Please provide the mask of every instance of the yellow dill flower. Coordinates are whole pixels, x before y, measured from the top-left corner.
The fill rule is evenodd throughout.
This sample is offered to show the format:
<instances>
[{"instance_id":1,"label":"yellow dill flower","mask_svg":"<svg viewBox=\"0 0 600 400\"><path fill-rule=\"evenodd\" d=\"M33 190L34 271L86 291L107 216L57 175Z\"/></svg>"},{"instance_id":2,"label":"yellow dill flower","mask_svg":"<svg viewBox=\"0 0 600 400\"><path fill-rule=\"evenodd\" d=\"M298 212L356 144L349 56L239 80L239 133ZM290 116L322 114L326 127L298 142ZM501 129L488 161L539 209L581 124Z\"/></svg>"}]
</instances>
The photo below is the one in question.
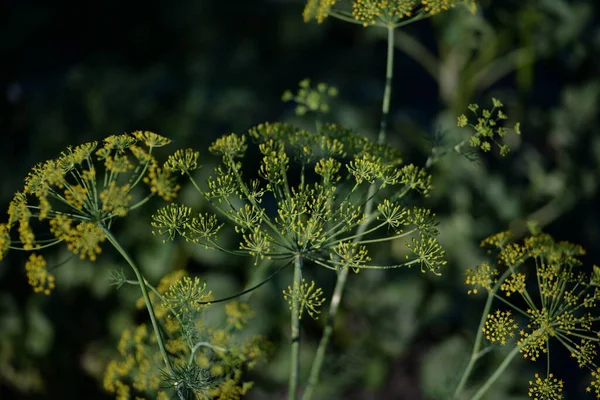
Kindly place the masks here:
<instances>
[{"instance_id":1,"label":"yellow dill flower","mask_svg":"<svg viewBox=\"0 0 600 400\"><path fill-rule=\"evenodd\" d=\"M517 345L521 347L519 351L523 356L524 358L535 362L540 356L540 351L545 354L547 351L546 343L549 338L549 333L540 328L539 328L529 332L522 330L519 333L521 337L517 342Z\"/></svg>"},{"instance_id":2,"label":"yellow dill flower","mask_svg":"<svg viewBox=\"0 0 600 400\"><path fill-rule=\"evenodd\" d=\"M483 263L474 269L470 269L466 271L466 275L465 284L475 286L475 288L468 291L468 294L478 294L478 288L480 287L489 291L492 290L492 286L497 282L496 276L498 275L498 270L494 268L494 269L487 263Z\"/></svg>"},{"instance_id":3,"label":"yellow dill flower","mask_svg":"<svg viewBox=\"0 0 600 400\"><path fill-rule=\"evenodd\" d=\"M114 155L110 155L106 157L105 162L105 166L107 170L111 172L116 174L121 173L125 173L134 168L133 165L125 154L116 154Z\"/></svg>"},{"instance_id":4,"label":"yellow dill flower","mask_svg":"<svg viewBox=\"0 0 600 400\"><path fill-rule=\"evenodd\" d=\"M41 255L31 254L25 266L29 283L33 288L35 292L42 292L48 296L55 287L55 277L47 271L45 259Z\"/></svg>"},{"instance_id":5,"label":"yellow dill flower","mask_svg":"<svg viewBox=\"0 0 600 400\"><path fill-rule=\"evenodd\" d=\"M125 134L111 136L105 139L102 148L97 149L97 142L92 142L73 147L69 146L58 158L45 161L34 166L26 177L23 189L15 194L8 208L8 222L0 230L0 258L4 256L7 248L14 246L29 251L65 242L70 250L82 259L95 260L101 250L100 245L106 238L103 229L110 225L115 217L126 215L130 208L143 204L149 196L132 206L132 189L147 177L152 186L152 191L168 199L173 197L178 187L171 179L169 171L156 168L156 162L149 152L135 145L138 139L150 148L165 145L170 140L150 132L137 132L132 135ZM56 239L38 242L32 228L31 217L45 223L35 223L36 230L39 226L49 228ZM36 282L31 277L34 271L41 271L41 260L32 258L28 265L29 282ZM9 230L18 224L19 242L11 245L9 241ZM95 163L104 163L103 175L97 179ZM39 283L35 288L39 292Z\"/></svg>"},{"instance_id":6,"label":"yellow dill flower","mask_svg":"<svg viewBox=\"0 0 600 400\"><path fill-rule=\"evenodd\" d=\"M242 398L251 387L244 384L240 384L237 380L231 379L227 379L220 384L209 392L212 399L221 400L238 400Z\"/></svg>"},{"instance_id":7,"label":"yellow dill flower","mask_svg":"<svg viewBox=\"0 0 600 400\"><path fill-rule=\"evenodd\" d=\"M552 373L550 373L547 378L542 379L536 372L534 381L529 381L529 387L528 395L535 400L558 400L563 399L562 390L563 392L563 381L556 379Z\"/></svg>"},{"instance_id":8,"label":"yellow dill flower","mask_svg":"<svg viewBox=\"0 0 600 400\"><path fill-rule=\"evenodd\" d=\"M46 195L35 195L38 197L39 205L38 214L39 212L38 218L40 221L47 218L52 210L52 207Z\"/></svg>"},{"instance_id":9,"label":"yellow dill flower","mask_svg":"<svg viewBox=\"0 0 600 400\"><path fill-rule=\"evenodd\" d=\"M365 27L375 24L379 18L384 24L391 24L395 23L402 18L411 16L414 9L417 5L417 0L356 0L353 4L353 16L357 21L362 22Z\"/></svg>"},{"instance_id":10,"label":"yellow dill flower","mask_svg":"<svg viewBox=\"0 0 600 400\"><path fill-rule=\"evenodd\" d=\"M8 223L8 227L12 227L18 221L22 219L30 219L31 213L27 206L27 199L26 195L22 192L16 192L14 196L9 205L8 212L9 218Z\"/></svg>"},{"instance_id":11,"label":"yellow dill flower","mask_svg":"<svg viewBox=\"0 0 600 400\"><path fill-rule=\"evenodd\" d=\"M21 242L22 248L27 251L33 250L35 242L35 237L32 229L28 219L22 216L19 221L19 226L18 230L19 234L19 238Z\"/></svg>"},{"instance_id":12,"label":"yellow dill flower","mask_svg":"<svg viewBox=\"0 0 600 400\"><path fill-rule=\"evenodd\" d=\"M290 286L285 290L283 291L284 299L288 301L291 310L296 302L299 318L300 320L305 309L312 318L316 320L321 311L318 308L324 303L325 299L321 297L323 293L321 288L315 288L315 283L313 280L309 285L303 278L301 284L294 282L294 289Z\"/></svg>"},{"instance_id":13,"label":"yellow dill flower","mask_svg":"<svg viewBox=\"0 0 600 400\"><path fill-rule=\"evenodd\" d=\"M575 347L571 353L571 357L576 359L580 368L587 366L593 365L593 361L597 353L597 345L594 341L587 339L581 339L580 344L576 344Z\"/></svg>"},{"instance_id":14,"label":"yellow dill flower","mask_svg":"<svg viewBox=\"0 0 600 400\"><path fill-rule=\"evenodd\" d=\"M199 167L198 160L199 156L199 152L195 151L191 149L186 149L184 150L177 150L173 155L169 156L165 164L165 168L168 168L174 171L180 171L182 175L198 168Z\"/></svg>"},{"instance_id":15,"label":"yellow dill flower","mask_svg":"<svg viewBox=\"0 0 600 400\"><path fill-rule=\"evenodd\" d=\"M133 155L140 163L154 165L155 161L152 155L147 150L142 147L135 145L131 145L129 149Z\"/></svg>"},{"instance_id":16,"label":"yellow dill flower","mask_svg":"<svg viewBox=\"0 0 600 400\"><path fill-rule=\"evenodd\" d=\"M128 347L131 345L132 341L132 337L130 329L126 329L122 332L120 340L117 347L119 352L122 356L126 356L128 352Z\"/></svg>"},{"instance_id":17,"label":"yellow dill flower","mask_svg":"<svg viewBox=\"0 0 600 400\"><path fill-rule=\"evenodd\" d=\"M227 320L228 324L232 325L237 329L243 329L247 323L249 319L253 318L255 314L247 303L242 303L238 301L231 301L225 305L225 311L227 316Z\"/></svg>"},{"instance_id":18,"label":"yellow dill flower","mask_svg":"<svg viewBox=\"0 0 600 400\"><path fill-rule=\"evenodd\" d=\"M112 135L104 139L104 148L108 150L117 150L119 153L128 148L136 143L136 138L130 135L126 134L119 135Z\"/></svg>"},{"instance_id":19,"label":"yellow dill flower","mask_svg":"<svg viewBox=\"0 0 600 400\"><path fill-rule=\"evenodd\" d=\"M514 273L509 276L500 286L500 290L504 291L506 296L509 297L513 293L517 292L522 294L524 292L526 284L525 280L526 278L525 274L521 273Z\"/></svg>"},{"instance_id":20,"label":"yellow dill flower","mask_svg":"<svg viewBox=\"0 0 600 400\"><path fill-rule=\"evenodd\" d=\"M514 235L509 231L505 231L493 235L485 239L481 243L481 247L485 247L487 245L499 248L500 249L502 248L514 238Z\"/></svg>"},{"instance_id":21,"label":"yellow dill flower","mask_svg":"<svg viewBox=\"0 0 600 400\"><path fill-rule=\"evenodd\" d=\"M330 10L335 4L337 0L308 0L303 12L303 18L306 23L314 19L316 19L318 23L322 23L328 15Z\"/></svg>"},{"instance_id":22,"label":"yellow dill flower","mask_svg":"<svg viewBox=\"0 0 600 400\"><path fill-rule=\"evenodd\" d=\"M456 6L456 0L420 0L423 6L425 11L430 14L436 14L441 12L446 11Z\"/></svg>"},{"instance_id":23,"label":"yellow dill flower","mask_svg":"<svg viewBox=\"0 0 600 400\"><path fill-rule=\"evenodd\" d=\"M66 188L65 191L65 199L67 203L76 209L83 209L85 203L86 203L88 192L87 188L80 185L74 185Z\"/></svg>"},{"instance_id":24,"label":"yellow dill flower","mask_svg":"<svg viewBox=\"0 0 600 400\"><path fill-rule=\"evenodd\" d=\"M115 386L116 400L130 400L130 387L120 381L116 381L118 382L115 382Z\"/></svg>"},{"instance_id":25,"label":"yellow dill flower","mask_svg":"<svg viewBox=\"0 0 600 400\"><path fill-rule=\"evenodd\" d=\"M4 257L4 255L8 252L10 245L11 242L9 232L9 228L7 224L0 223L0 262Z\"/></svg>"},{"instance_id":26,"label":"yellow dill flower","mask_svg":"<svg viewBox=\"0 0 600 400\"><path fill-rule=\"evenodd\" d=\"M167 138L150 131L136 131L131 134L139 141L141 141L150 148L161 147L171 143L171 140Z\"/></svg>"},{"instance_id":27,"label":"yellow dill flower","mask_svg":"<svg viewBox=\"0 0 600 400\"><path fill-rule=\"evenodd\" d=\"M170 169L165 169L154 166L150 167L147 175L144 180L150 187L151 192L156 194L165 200L169 201L175 198L180 187L180 186L176 184L175 179L172 177Z\"/></svg>"},{"instance_id":28,"label":"yellow dill flower","mask_svg":"<svg viewBox=\"0 0 600 400\"><path fill-rule=\"evenodd\" d=\"M188 275L187 271L183 270L177 270L168 273L160 280L156 290L162 295L173 285L183 278L183 277ZM168 310L160 301L156 301L158 296L152 290L149 294L151 300L154 305L155 316L160 319L164 318ZM176 332L179 328L179 322L175 319L169 318L166 322L170 327L169 332ZM140 297L136 302L137 309L141 309L145 307L145 301L143 297Z\"/></svg>"},{"instance_id":29,"label":"yellow dill flower","mask_svg":"<svg viewBox=\"0 0 600 400\"><path fill-rule=\"evenodd\" d=\"M600 367L599 367L595 369L597 370L591 372L592 380L587 388L586 386L586 392L590 393L593 391L596 396L596 398L600 398Z\"/></svg>"},{"instance_id":30,"label":"yellow dill flower","mask_svg":"<svg viewBox=\"0 0 600 400\"><path fill-rule=\"evenodd\" d=\"M95 261L97 256L101 251L100 243L104 242L106 238L105 234L99 226L91 222L83 222L78 224L74 230L70 230L70 234L66 240L68 243L68 247L74 254L79 255L82 260L87 258L91 261Z\"/></svg>"},{"instance_id":31,"label":"yellow dill flower","mask_svg":"<svg viewBox=\"0 0 600 400\"><path fill-rule=\"evenodd\" d=\"M159 391L157 395L157 400L169 400L172 398L164 391Z\"/></svg>"},{"instance_id":32,"label":"yellow dill flower","mask_svg":"<svg viewBox=\"0 0 600 400\"><path fill-rule=\"evenodd\" d=\"M515 336L514 332L518 327L511 315L511 311L502 311L498 310L494 313L488 314L485 324L482 330L486 338L493 343L498 342L503 345L506 344L506 340Z\"/></svg>"},{"instance_id":33,"label":"yellow dill flower","mask_svg":"<svg viewBox=\"0 0 600 400\"><path fill-rule=\"evenodd\" d=\"M118 187L115 181L111 181L108 186L100 194L100 198L102 202L102 210L104 211L121 217L127 214L130 202L132 199L132 195L130 195L131 188L128 184Z\"/></svg>"},{"instance_id":34,"label":"yellow dill flower","mask_svg":"<svg viewBox=\"0 0 600 400\"><path fill-rule=\"evenodd\" d=\"M527 248L519 244L515 243L509 243L503 248L499 254L498 258L504 265L513 267L525 261L527 257Z\"/></svg>"},{"instance_id":35,"label":"yellow dill flower","mask_svg":"<svg viewBox=\"0 0 600 400\"><path fill-rule=\"evenodd\" d=\"M164 306L167 308L173 309L177 315L187 311L199 310L204 307L206 307L206 304L201 304L209 301L212 291L206 291L206 282L201 282L198 277L192 278L185 276L174 284L170 286L164 295Z\"/></svg>"}]
</instances>

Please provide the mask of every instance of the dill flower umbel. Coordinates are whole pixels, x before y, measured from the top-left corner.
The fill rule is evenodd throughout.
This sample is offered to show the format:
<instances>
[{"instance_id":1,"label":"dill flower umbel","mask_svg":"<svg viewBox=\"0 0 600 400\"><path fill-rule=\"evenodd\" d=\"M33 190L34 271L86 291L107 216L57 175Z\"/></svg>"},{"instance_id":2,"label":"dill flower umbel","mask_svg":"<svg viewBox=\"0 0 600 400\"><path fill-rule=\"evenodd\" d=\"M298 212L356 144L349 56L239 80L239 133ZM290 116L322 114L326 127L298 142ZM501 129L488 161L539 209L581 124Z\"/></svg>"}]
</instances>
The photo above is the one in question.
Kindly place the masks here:
<instances>
[{"instance_id":1,"label":"dill flower umbel","mask_svg":"<svg viewBox=\"0 0 600 400\"><path fill-rule=\"evenodd\" d=\"M404 205L399 200L410 192L427 196L432 180L425 171L413 165L403 165L398 153L389 146L377 144L344 128L329 123L317 135L283 123L266 123L250 129L247 135L229 134L215 141L209 149L222 160L203 188L193 179L185 159L198 159L188 151L178 151L168 158L167 165L188 175L194 185L208 200L214 211L194 215L188 206L171 204L159 210L153 217L154 233L168 236L171 240L178 235L212 249L221 249L217 235L223 220L228 220L240 235L238 250L227 250L235 254L252 256L258 261L268 259L290 262L299 254L307 261L334 270L352 268L358 271L363 268L379 268L368 264L371 259L366 244L378 241L387 241L404 237L413 257L409 257L408 265L420 264L422 270L437 273L445 263L437 238L435 215L426 209ZM254 176L241 166L248 161L249 140L253 141L262 158ZM358 226L376 222L367 232L368 239L358 240L353 233ZM370 196L375 208L371 214L364 216L363 205ZM376 239L376 232L391 228L397 233ZM263 205L263 198L278 206L274 212ZM371 185L375 185L373 193L369 193Z\"/></svg>"},{"instance_id":2,"label":"dill flower umbel","mask_svg":"<svg viewBox=\"0 0 600 400\"><path fill-rule=\"evenodd\" d=\"M477 8L475 0L351 0L351 11L347 10L341 3L335 0L308 0L303 13L304 22L315 20L320 24L330 15L343 20L354 20L366 26L378 24L385 26L394 26L404 19L413 17L417 20L426 16L431 16L451 9L461 4L466 7L474 14ZM336 7L338 3L341 7Z\"/></svg>"},{"instance_id":3,"label":"dill flower umbel","mask_svg":"<svg viewBox=\"0 0 600 400\"><path fill-rule=\"evenodd\" d=\"M68 148L57 157L34 166L26 178L23 188L15 194L8 208L8 222L0 225L0 260L9 249L19 249L35 252L26 264L27 276L35 291L49 294L55 286L54 278L41 255L36 254L45 248L64 242L70 251L81 259L95 260L102 250L102 243L107 239L106 230L115 218L126 216L129 211L141 205L155 195L171 200L175 197L179 188L171 177L171 170L167 167L159 167L152 154L152 149L169 144L169 139L148 131L138 131L130 134L108 136L102 143L92 142ZM145 198L135 201L131 191L142 182L148 183L150 193ZM9 234L13 228L17 231L18 241L11 241ZM35 234L45 226L52 236Z\"/></svg>"},{"instance_id":4,"label":"dill flower umbel","mask_svg":"<svg viewBox=\"0 0 600 400\"><path fill-rule=\"evenodd\" d=\"M546 358L544 365L551 368L551 346L553 342L564 348L581 368L589 368L593 378L597 378L597 352L599 335L597 306L600 299L600 286L597 278L598 268L594 267L591 275L580 269L582 263L579 258L586 253L580 246L566 242L557 242L549 234L537 233L518 242L509 231L488 237L481 245L498 249L495 269L486 263L472 270L467 271L466 283L475 287L468 294L477 294L477 287L484 287L488 293L488 302L484 312L485 320L482 324L482 332L489 342L505 344L518 332L518 338L513 343L514 348L499 369L505 368L510 360L518 354L531 362ZM529 396L536 399L562 399L563 382L548 372L546 379L536 374L535 379L530 382ZM504 309L507 305L515 311L491 310L492 299L500 299ZM587 390L596 390L595 380Z\"/></svg>"},{"instance_id":5,"label":"dill flower umbel","mask_svg":"<svg viewBox=\"0 0 600 400\"><path fill-rule=\"evenodd\" d=\"M227 325L219 329L210 328L202 322L202 310L209 305L202 300L208 300L210 293L204 291L205 285L200 283L198 278L190 279L185 271L181 270L166 274L152 293L152 298L157 301L157 320L163 328L166 348L171 357L174 371L172 375L166 374L160 367L161 354L156 347L156 338L145 323L123 331L113 358L105 367L103 387L118 399L126 397L168 399L175 392L181 398L211 399L215 398L241 399L254 383L245 380L244 371L253 368L267 356L271 346L264 336L254 335L238 338L237 333L255 315L247 303L230 302L226 305ZM142 298L139 305L143 306Z\"/></svg>"}]
</instances>

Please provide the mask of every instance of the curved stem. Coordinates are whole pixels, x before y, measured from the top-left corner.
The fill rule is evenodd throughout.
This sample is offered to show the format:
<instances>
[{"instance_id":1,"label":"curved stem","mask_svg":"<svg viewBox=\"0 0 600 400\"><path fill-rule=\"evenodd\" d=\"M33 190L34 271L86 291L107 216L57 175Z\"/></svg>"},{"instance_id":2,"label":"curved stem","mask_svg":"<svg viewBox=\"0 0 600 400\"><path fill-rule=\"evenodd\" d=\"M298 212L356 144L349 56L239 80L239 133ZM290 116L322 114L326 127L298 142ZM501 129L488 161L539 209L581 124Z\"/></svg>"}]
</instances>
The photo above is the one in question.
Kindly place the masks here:
<instances>
[{"instance_id":1,"label":"curved stem","mask_svg":"<svg viewBox=\"0 0 600 400\"><path fill-rule=\"evenodd\" d=\"M291 322L291 351L290 364L289 385L288 400L295 400L297 397L297 392L299 373L299 364L300 334L299 324L300 316L300 295L299 291L301 285L303 261L300 255L297 255L294 261L294 281L292 287Z\"/></svg>"},{"instance_id":2,"label":"curved stem","mask_svg":"<svg viewBox=\"0 0 600 400\"><path fill-rule=\"evenodd\" d=\"M308 383L306 389L303 394L302 400L309 400L312 396L319 379L328 345L333 331L334 322L338 312L350 268L344 268L337 273L336 283L331 300L326 324L315 355L311 368ZM386 137L392 87L394 54L394 26L388 26L387 47L386 80L382 104L382 113L378 138L378 144L384 144ZM377 189L375 185L371 185L367 196L368 200L365 205L364 213L367 218L365 222L358 227L354 240L359 241L363 236L370 222L369 217L372 211L373 205L373 195Z\"/></svg>"},{"instance_id":3,"label":"curved stem","mask_svg":"<svg viewBox=\"0 0 600 400\"><path fill-rule=\"evenodd\" d=\"M480 351L483 338L483 329L493 301L496 296L496 294L501 285L511 272L510 268L504 272L490 291L488 291L488 296L481 317L471 355L469 362L453 395L453 399L458 399L464 388L475 364L480 357L487 353L487 350Z\"/></svg>"},{"instance_id":4,"label":"curved stem","mask_svg":"<svg viewBox=\"0 0 600 400\"><path fill-rule=\"evenodd\" d=\"M453 395L453 399L457 399L462 392L465 386L475 364L480 357L480 350L482 342L483 332L483 328L494 298L494 294L491 290L488 295L484 309L480 321L477 331L477 333L469 362Z\"/></svg>"},{"instance_id":5,"label":"curved stem","mask_svg":"<svg viewBox=\"0 0 600 400\"><path fill-rule=\"evenodd\" d=\"M329 311L325 327L314 358L309 377L307 387L302 396L302 400L307 400L311 398L319 380L320 374L325 357L325 353L329 343L333 330L336 315L340 304L348 274L349 269L347 268L339 271L337 277L336 284L330 304Z\"/></svg>"},{"instance_id":6,"label":"curved stem","mask_svg":"<svg viewBox=\"0 0 600 400\"><path fill-rule=\"evenodd\" d=\"M166 366L171 376L174 376L174 372L164 344L164 341L157 322L154 311L147 289L144 279L139 269L109 230L107 230L104 226L100 225L101 230L102 229L108 240L121 255L130 266L134 272L138 281L154 330L158 345Z\"/></svg>"}]
</instances>

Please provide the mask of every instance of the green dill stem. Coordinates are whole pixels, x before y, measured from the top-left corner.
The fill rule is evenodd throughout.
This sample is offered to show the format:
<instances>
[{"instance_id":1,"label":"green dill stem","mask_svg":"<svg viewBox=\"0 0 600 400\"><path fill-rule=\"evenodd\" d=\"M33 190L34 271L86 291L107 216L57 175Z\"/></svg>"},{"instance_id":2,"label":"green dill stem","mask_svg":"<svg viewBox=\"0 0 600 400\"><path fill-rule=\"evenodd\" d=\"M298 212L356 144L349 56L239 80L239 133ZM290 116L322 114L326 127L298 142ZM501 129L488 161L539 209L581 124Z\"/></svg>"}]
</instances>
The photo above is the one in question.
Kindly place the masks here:
<instances>
[{"instance_id":1,"label":"green dill stem","mask_svg":"<svg viewBox=\"0 0 600 400\"><path fill-rule=\"evenodd\" d=\"M299 374L300 327L300 304L299 293L302 277L303 258L298 254L294 261L294 281L292 287L293 289L291 309L291 349L290 366L289 385L288 400L294 400L297 398L297 390Z\"/></svg>"},{"instance_id":2,"label":"green dill stem","mask_svg":"<svg viewBox=\"0 0 600 400\"><path fill-rule=\"evenodd\" d=\"M488 296L482 313L470 359L468 364L454 393L453 399L458 399L464 388L475 364L483 354L487 353L487 351L480 352L483 338L483 329L488 315L490 311L493 300L496 295L496 293L504 281L510 274L512 270L506 270L498 280L492 289L493 290L488 291Z\"/></svg>"},{"instance_id":3,"label":"green dill stem","mask_svg":"<svg viewBox=\"0 0 600 400\"><path fill-rule=\"evenodd\" d=\"M157 342L167 368L171 376L175 376L171 363L165 348L163 339L160 331L158 325L150 298L146 287L145 280L136 265L109 230L102 225L100 226L109 241L113 246L121 255L133 270L139 283L146 306L154 329Z\"/></svg>"},{"instance_id":4,"label":"green dill stem","mask_svg":"<svg viewBox=\"0 0 600 400\"><path fill-rule=\"evenodd\" d=\"M453 399L457 399L462 392L470 375L475 364L480 356L480 350L482 343L483 333L483 329L487 316L489 313L494 297L494 293L490 291L487 298L486 302L478 328L477 333L469 362L453 395Z\"/></svg>"},{"instance_id":5,"label":"green dill stem","mask_svg":"<svg viewBox=\"0 0 600 400\"><path fill-rule=\"evenodd\" d=\"M508 366L512 360L519 352L522 348L527 342L526 341L520 346L515 346L513 350L509 353L501 364L485 383L475 394L470 400L479 400L487 391L490 387L504 371Z\"/></svg>"},{"instance_id":6,"label":"green dill stem","mask_svg":"<svg viewBox=\"0 0 600 400\"><path fill-rule=\"evenodd\" d=\"M331 299L327 321L312 364L307 386L302 396L302 400L309 400L312 396L319 379L325 357L325 353L333 331L334 322L339 308L350 268L343 268L337 274L336 285ZM385 144L387 124L389 112L392 87L394 56L394 26L388 26L387 45L386 78L382 104L382 113L378 138L378 144ZM366 230L370 221L369 217L372 211L373 205L373 196L377 189L375 184L371 184L367 197L369 199L365 205L364 214L367 218L365 222L358 227L356 235L355 241L360 241Z\"/></svg>"},{"instance_id":7,"label":"green dill stem","mask_svg":"<svg viewBox=\"0 0 600 400\"><path fill-rule=\"evenodd\" d=\"M212 345L210 342L200 342L195 344L191 350L191 352L190 356L188 360L188 366L192 365L195 355L197 351L200 347L206 347L211 349L216 352L218 351L225 352L228 350L222 347Z\"/></svg>"},{"instance_id":8,"label":"green dill stem","mask_svg":"<svg viewBox=\"0 0 600 400\"><path fill-rule=\"evenodd\" d=\"M384 144L386 137L388 121L392 87L391 87L393 76L394 50L394 28L388 25L387 50L386 77L382 108L382 115L380 123L380 129L378 137L378 144Z\"/></svg>"},{"instance_id":9,"label":"green dill stem","mask_svg":"<svg viewBox=\"0 0 600 400\"><path fill-rule=\"evenodd\" d=\"M336 11L330 10L329 15L333 17L341 20L347 22L360 25L363 25L363 23L359 21L358 21L351 16L351 14L347 15L340 10L341 11Z\"/></svg>"}]
</instances>

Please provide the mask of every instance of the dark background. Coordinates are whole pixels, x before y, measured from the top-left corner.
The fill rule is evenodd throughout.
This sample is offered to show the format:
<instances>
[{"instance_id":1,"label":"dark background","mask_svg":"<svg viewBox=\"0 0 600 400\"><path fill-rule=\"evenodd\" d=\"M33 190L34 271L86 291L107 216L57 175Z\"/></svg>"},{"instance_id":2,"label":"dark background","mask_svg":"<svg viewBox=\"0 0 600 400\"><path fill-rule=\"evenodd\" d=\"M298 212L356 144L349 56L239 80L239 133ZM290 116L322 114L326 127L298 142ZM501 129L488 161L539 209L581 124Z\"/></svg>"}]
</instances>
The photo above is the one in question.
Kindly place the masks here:
<instances>
[{"instance_id":1,"label":"dark background","mask_svg":"<svg viewBox=\"0 0 600 400\"><path fill-rule=\"evenodd\" d=\"M599 98L600 88L600 33L597 1L512 1L481 2L476 18L459 9L401 29L395 64L389 141L400 149L407 161L424 163L439 136L450 146L466 135L454 129L455 119L471 101L489 105L491 95L502 99L512 122L522 121L522 137L506 137L513 150L505 159L494 152L482 155L476 164L454 153L440 161L432 170L436 187L426 204L437 212L450 266L441 278L422 275L416 270L364 273L352 277L326 369L321 398L442 399L453 386L468 355L482 305L482 299L466 295L463 271L487 259L477 243L492 233L510 228L523 235L526 219L534 219L558 240L577 242L588 250L584 268L600 263L600 222L598 215L600 172ZM331 120L373 136L379 125L385 63L385 32L329 19L322 24L302 22L302 1L179 1L66 3L58 2L6 1L0 5L0 201L3 210L33 164L57 156L65 147L136 129L151 130L173 139L171 150L191 146L207 154L207 145L222 133L243 132L259 122L283 120L306 123L294 115L293 105L280 102L282 92L307 77L338 87L341 93L332 106ZM23 268L25 256L12 253L0 263L0 399L109 398L102 390L102 371L115 349L121 330L144 317L132 306L138 296L133 288L116 291L108 283L108 270L121 267L118 256L107 249L97 264L68 262L57 273L58 289L50 296L35 296L28 286ZM252 265L178 245L163 245L150 234L149 215L162 203L156 202L117 226L117 235L138 259L153 282L174 266L172 252L189 254L188 270L207 279L214 292L228 294L243 287L251 274ZM287 281L284 275L251 298L258 315L253 329L268 334L278 349L271 362L254 375L257 385L252 398L281 398L286 391L288 307L279 294ZM525 399L528 376L545 367L518 360L497 385L488 399ZM588 376L559 348L553 356L555 374L566 381L565 399L582 399ZM306 321L303 332L307 345L303 365L310 365L310 348L320 336L319 323ZM390 260L402 257L402 251L394 246L379 250ZM327 294L335 277L316 271ZM190 188L183 188L183 201L198 201ZM58 251L56 261L67 255Z\"/></svg>"}]
</instances>

